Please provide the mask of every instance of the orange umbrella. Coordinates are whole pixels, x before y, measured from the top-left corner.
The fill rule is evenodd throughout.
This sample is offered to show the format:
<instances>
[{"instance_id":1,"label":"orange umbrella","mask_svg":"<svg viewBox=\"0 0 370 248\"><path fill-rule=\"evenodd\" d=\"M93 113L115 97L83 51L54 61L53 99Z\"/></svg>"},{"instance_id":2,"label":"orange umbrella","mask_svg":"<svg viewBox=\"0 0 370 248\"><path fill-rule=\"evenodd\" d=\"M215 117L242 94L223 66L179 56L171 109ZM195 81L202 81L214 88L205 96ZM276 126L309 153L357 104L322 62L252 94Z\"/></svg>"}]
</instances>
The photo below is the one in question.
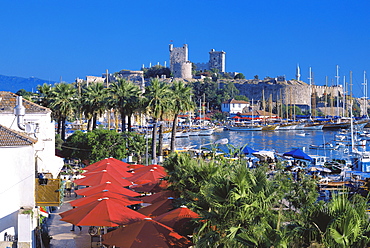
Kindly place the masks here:
<instances>
[{"instance_id":1,"label":"orange umbrella","mask_svg":"<svg viewBox=\"0 0 370 248\"><path fill-rule=\"evenodd\" d=\"M192 245L192 244L188 239L182 236L175 232L170 228L149 218L142 219L144 220L136 222L103 235L103 239L102 243L105 245L116 246L122 248L131 248L154 247L159 247L163 248L170 247L179 247L177 248L188 247Z\"/></svg>"},{"instance_id":2,"label":"orange umbrella","mask_svg":"<svg viewBox=\"0 0 370 248\"><path fill-rule=\"evenodd\" d=\"M139 173L134 173L134 175L129 178L131 180L129 181L135 182L141 180L149 180L154 182L158 181L162 178L168 175L166 174L168 173L160 171L157 169L156 169L153 168L148 171L144 171Z\"/></svg>"},{"instance_id":3,"label":"orange umbrella","mask_svg":"<svg viewBox=\"0 0 370 248\"><path fill-rule=\"evenodd\" d=\"M123 195L119 193L112 192L107 190L102 190L104 191L94 194L90 195L86 197L80 198L69 202L71 206L77 207L88 204L89 203L98 200L98 199L107 197L111 198L115 198L121 201L123 206L127 206L142 203L143 202L139 199L127 196L128 195Z\"/></svg>"},{"instance_id":4,"label":"orange umbrella","mask_svg":"<svg viewBox=\"0 0 370 248\"><path fill-rule=\"evenodd\" d=\"M175 197L175 193L167 190L168 191L162 191L152 195L146 196L139 198L142 200L146 203L152 203L152 204L156 202L168 199L170 197Z\"/></svg>"},{"instance_id":5,"label":"orange umbrella","mask_svg":"<svg viewBox=\"0 0 370 248\"><path fill-rule=\"evenodd\" d=\"M81 189L74 191L79 195L86 195L84 196L95 194L100 192L104 190L108 190L112 192L114 192L133 197L142 195L129 189L123 187L119 185L107 181L99 185L94 186Z\"/></svg>"},{"instance_id":6,"label":"orange umbrella","mask_svg":"<svg viewBox=\"0 0 370 248\"><path fill-rule=\"evenodd\" d=\"M150 181L146 183L142 184L133 185L129 187L131 189L137 192L149 192L156 193L161 191L167 188L168 184L169 183L165 180L161 180L158 182L154 182ZM138 183L138 181L135 182Z\"/></svg>"},{"instance_id":7,"label":"orange umbrella","mask_svg":"<svg viewBox=\"0 0 370 248\"><path fill-rule=\"evenodd\" d=\"M113 165L109 163L108 163L93 169L89 170L86 172L81 174L85 176L89 175L89 173L97 172L99 171L106 170L111 174L116 174L126 178L128 177L132 177L130 176L134 175L129 172L127 172L127 168L118 167Z\"/></svg>"},{"instance_id":8,"label":"orange umbrella","mask_svg":"<svg viewBox=\"0 0 370 248\"><path fill-rule=\"evenodd\" d=\"M97 162L94 163L82 169L85 170L90 170L95 169L103 165L108 163L112 165L117 166L117 167L125 169L127 171L129 170L128 165L129 167L129 164L119 160L111 157L112 158L106 158Z\"/></svg>"},{"instance_id":9,"label":"orange umbrella","mask_svg":"<svg viewBox=\"0 0 370 248\"><path fill-rule=\"evenodd\" d=\"M158 216L163 214L173 209L173 205L172 202L174 198L172 197L170 197L166 199L161 201L156 202L149 206L144 207L138 210L138 212L150 217L151 216Z\"/></svg>"},{"instance_id":10,"label":"orange umbrella","mask_svg":"<svg viewBox=\"0 0 370 248\"><path fill-rule=\"evenodd\" d=\"M153 219L172 228L178 232L181 232L184 228L184 227L190 220L195 218L199 218L199 215L186 207L187 206L181 206L181 207L170 211L159 216Z\"/></svg>"},{"instance_id":11,"label":"orange umbrella","mask_svg":"<svg viewBox=\"0 0 370 248\"><path fill-rule=\"evenodd\" d=\"M118 185L120 185L124 187L127 186L132 185L132 182L117 175L111 174L106 171L102 170L104 171L96 172L90 174L84 178L78 179L73 182L77 184L77 185L81 185L92 186L101 184L105 182L109 181Z\"/></svg>"},{"instance_id":12,"label":"orange umbrella","mask_svg":"<svg viewBox=\"0 0 370 248\"><path fill-rule=\"evenodd\" d=\"M117 199L113 198L102 198L87 204L67 211L59 214L63 218L60 220L71 223L77 226L107 226L111 227L123 225L135 222L140 220L146 217L140 213L123 206L121 201Z\"/></svg>"}]
</instances>

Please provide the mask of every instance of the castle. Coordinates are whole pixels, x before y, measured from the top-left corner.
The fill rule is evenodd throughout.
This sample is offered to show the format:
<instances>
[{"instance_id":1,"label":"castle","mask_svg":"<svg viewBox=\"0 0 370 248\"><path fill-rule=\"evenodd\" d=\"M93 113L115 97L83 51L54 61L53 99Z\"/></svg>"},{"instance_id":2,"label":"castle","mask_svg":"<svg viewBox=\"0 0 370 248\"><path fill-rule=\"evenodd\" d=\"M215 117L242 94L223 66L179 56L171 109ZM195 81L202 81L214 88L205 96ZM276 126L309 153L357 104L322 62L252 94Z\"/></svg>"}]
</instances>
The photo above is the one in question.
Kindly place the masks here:
<instances>
[{"instance_id":1,"label":"castle","mask_svg":"<svg viewBox=\"0 0 370 248\"><path fill-rule=\"evenodd\" d=\"M187 79L192 78L192 67L193 63L188 60L188 46L189 45L185 44L181 47L174 47L173 44L169 44L170 58L170 69L175 79L176 78L180 78ZM209 53L210 57L209 62L205 63L195 63L196 70L200 71L216 69L221 73L225 72L225 58L226 52L222 51L215 51L213 48Z\"/></svg>"}]
</instances>

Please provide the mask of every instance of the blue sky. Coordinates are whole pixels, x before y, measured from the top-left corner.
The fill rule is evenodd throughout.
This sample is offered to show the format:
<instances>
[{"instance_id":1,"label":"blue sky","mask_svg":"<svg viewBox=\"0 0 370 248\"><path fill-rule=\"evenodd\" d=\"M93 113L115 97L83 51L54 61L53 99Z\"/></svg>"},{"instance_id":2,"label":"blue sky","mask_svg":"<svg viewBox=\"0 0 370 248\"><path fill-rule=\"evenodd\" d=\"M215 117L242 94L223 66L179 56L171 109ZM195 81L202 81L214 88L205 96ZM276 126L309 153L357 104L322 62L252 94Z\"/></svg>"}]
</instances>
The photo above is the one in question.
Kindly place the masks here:
<instances>
[{"instance_id":1,"label":"blue sky","mask_svg":"<svg viewBox=\"0 0 370 248\"><path fill-rule=\"evenodd\" d=\"M139 70L144 65L169 62L168 44L172 40L175 47L182 46L185 42L189 47L189 59L193 62L207 62L209 57L208 52L212 49L226 51L226 70L242 72L247 78L286 75L287 79L295 78L296 65L300 64L302 81L307 82L309 67L313 69L315 85L325 85L325 77L328 76L330 85L335 82L336 64L340 67L340 84L345 76L349 82L349 71L353 71L354 92L356 96L362 96L363 70L368 71L370 76L370 22L368 18L370 2L362 0L351 1L343 0L337 1L330 0L238 1L205 0L201 1L148 1L138 0L134 1L110 0L103 1L89 0L60 1L54 0L16 0L12 1L1 1L0 30L1 35L0 56L0 74L9 76L34 77L48 80L73 82L77 77L83 78L87 75L100 76L107 68L111 73L122 69Z\"/></svg>"}]
</instances>

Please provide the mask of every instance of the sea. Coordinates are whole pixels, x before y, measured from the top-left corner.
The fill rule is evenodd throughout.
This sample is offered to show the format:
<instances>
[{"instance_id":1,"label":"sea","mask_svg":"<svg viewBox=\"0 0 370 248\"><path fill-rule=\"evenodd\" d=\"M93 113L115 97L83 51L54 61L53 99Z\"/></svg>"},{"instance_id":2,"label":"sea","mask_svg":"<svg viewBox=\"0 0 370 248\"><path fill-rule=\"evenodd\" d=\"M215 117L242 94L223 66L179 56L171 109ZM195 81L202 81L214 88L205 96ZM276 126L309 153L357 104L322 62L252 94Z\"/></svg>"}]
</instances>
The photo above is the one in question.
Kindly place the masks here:
<instances>
[{"instance_id":1,"label":"sea","mask_svg":"<svg viewBox=\"0 0 370 248\"><path fill-rule=\"evenodd\" d=\"M215 132L210 136L191 136L188 138L176 138L176 147L187 147L200 148L200 146L211 147L213 143L221 139L228 138L228 144L224 145L218 145L219 148L225 152L228 152L230 146L234 148L248 146L258 151L265 150L273 151L279 154L282 154L290 151L296 148L299 148L309 155L320 155L328 157L330 159L348 159L350 147L341 147L335 150L323 149L311 149L309 145L321 145L329 142L335 144L335 135L341 131L331 130L305 131L306 136L300 136L301 130L268 131L228 131ZM368 141L366 147L358 147L358 150L369 150L368 148L370 141Z\"/></svg>"}]
</instances>

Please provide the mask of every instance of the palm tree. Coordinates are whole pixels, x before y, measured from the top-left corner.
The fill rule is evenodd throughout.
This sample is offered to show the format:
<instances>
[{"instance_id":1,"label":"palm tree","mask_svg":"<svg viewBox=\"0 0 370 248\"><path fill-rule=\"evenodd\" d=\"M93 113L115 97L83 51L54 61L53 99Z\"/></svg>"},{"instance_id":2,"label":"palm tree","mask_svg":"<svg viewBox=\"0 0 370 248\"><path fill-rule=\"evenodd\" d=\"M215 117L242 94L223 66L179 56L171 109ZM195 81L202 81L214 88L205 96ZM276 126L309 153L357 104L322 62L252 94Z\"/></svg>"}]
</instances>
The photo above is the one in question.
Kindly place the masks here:
<instances>
[{"instance_id":1,"label":"palm tree","mask_svg":"<svg viewBox=\"0 0 370 248\"><path fill-rule=\"evenodd\" d=\"M61 139L65 141L65 124L67 117L74 114L74 110L76 109L78 98L77 100L76 94L77 92L73 85L62 82L62 83L55 84L55 86L52 90L51 94L52 98L50 103L50 107L55 111L57 115L56 117L58 121L58 128L57 133L61 135ZM61 131L60 133L60 129L62 129Z\"/></svg>"},{"instance_id":2,"label":"palm tree","mask_svg":"<svg viewBox=\"0 0 370 248\"><path fill-rule=\"evenodd\" d=\"M115 109L117 109L121 115L122 131L126 131L126 117L129 116L129 120L128 126L131 131L131 121L130 119L138 103L141 92L140 88L136 85L130 81L123 79L118 79L118 81L111 84L110 88L111 96L111 100Z\"/></svg>"},{"instance_id":3,"label":"palm tree","mask_svg":"<svg viewBox=\"0 0 370 248\"><path fill-rule=\"evenodd\" d=\"M39 93L39 95L38 104L39 104L45 107L49 107L50 101L51 100L52 86L49 84L44 83L43 85L39 85L38 84L37 89Z\"/></svg>"},{"instance_id":4,"label":"palm tree","mask_svg":"<svg viewBox=\"0 0 370 248\"><path fill-rule=\"evenodd\" d=\"M177 124L178 120L178 116L181 112L185 112L193 109L194 105L191 99L192 94L192 88L188 86L182 81L174 81L172 87L171 86L172 92L171 91L172 95L171 94L172 102L172 106L171 110L174 114L174 119L172 124L171 143L171 151L173 152L175 149L175 141Z\"/></svg>"},{"instance_id":5,"label":"palm tree","mask_svg":"<svg viewBox=\"0 0 370 248\"><path fill-rule=\"evenodd\" d=\"M83 91L82 96L82 105L83 111L88 120L88 130L90 130L90 125L92 119L92 129L93 131L96 127L97 118L103 114L104 114L106 108L107 90L108 89L104 88L104 84L100 82L96 82L98 83L92 83L87 86Z\"/></svg>"},{"instance_id":6,"label":"palm tree","mask_svg":"<svg viewBox=\"0 0 370 248\"><path fill-rule=\"evenodd\" d=\"M370 223L366 211L369 206L366 199L356 194L349 198L347 193L335 194L334 195L330 202L321 205L311 212L311 223L318 233L317 240L322 242L327 247L368 247L370 243L369 233L370 235Z\"/></svg>"},{"instance_id":7,"label":"palm tree","mask_svg":"<svg viewBox=\"0 0 370 248\"><path fill-rule=\"evenodd\" d=\"M150 84L147 88L145 92L145 96L147 99L147 110L151 115L153 120L152 145L152 159L155 160L156 158L156 147L157 127L157 122L163 115L165 111L165 107L167 106L170 101L169 94L170 94L169 85L164 82L162 82L157 79L152 79Z\"/></svg>"}]
</instances>

